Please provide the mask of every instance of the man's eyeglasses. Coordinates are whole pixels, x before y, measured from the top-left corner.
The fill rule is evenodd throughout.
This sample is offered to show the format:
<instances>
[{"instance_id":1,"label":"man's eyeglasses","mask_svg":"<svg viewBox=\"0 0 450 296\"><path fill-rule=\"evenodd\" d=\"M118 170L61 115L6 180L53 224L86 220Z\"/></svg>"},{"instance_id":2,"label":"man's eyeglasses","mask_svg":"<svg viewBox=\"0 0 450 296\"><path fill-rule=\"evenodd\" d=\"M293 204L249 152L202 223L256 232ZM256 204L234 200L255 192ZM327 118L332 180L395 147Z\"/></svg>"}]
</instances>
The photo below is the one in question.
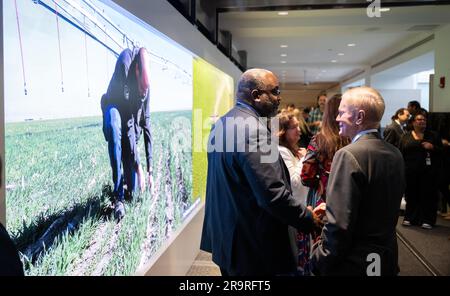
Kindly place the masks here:
<instances>
[{"instance_id":1,"label":"man's eyeglasses","mask_svg":"<svg viewBox=\"0 0 450 296\"><path fill-rule=\"evenodd\" d=\"M281 93L281 92L278 86L276 87L271 90L260 90L262 91L269 92L273 95L275 96L279 96Z\"/></svg>"}]
</instances>

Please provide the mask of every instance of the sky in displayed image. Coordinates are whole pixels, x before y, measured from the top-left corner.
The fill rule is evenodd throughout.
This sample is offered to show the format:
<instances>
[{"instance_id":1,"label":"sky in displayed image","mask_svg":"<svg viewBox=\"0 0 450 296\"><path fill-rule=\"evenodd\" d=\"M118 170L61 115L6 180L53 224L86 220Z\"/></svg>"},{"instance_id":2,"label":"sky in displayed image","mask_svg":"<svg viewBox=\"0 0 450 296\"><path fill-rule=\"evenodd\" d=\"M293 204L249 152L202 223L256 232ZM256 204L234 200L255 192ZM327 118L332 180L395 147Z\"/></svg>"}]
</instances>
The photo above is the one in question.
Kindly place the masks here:
<instances>
[{"instance_id":1,"label":"sky in displayed image","mask_svg":"<svg viewBox=\"0 0 450 296\"><path fill-rule=\"evenodd\" d=\"M16 0L21 36L20 43L16 14L15 1L3 1L4 74L5 88L5 122L11 122L93 116L101 116L100 97L105 93L114 69L117 54L124 48L132 45L118 31L82 0L71 1L88 14L96 23L85 17L77 10L69 10L75 17L72 21L76 24L86 24L95 37L111 48L111 50L78 29L74 25L59 17L57 22L55 13L45 7L30 0ZM150 26L144 23L108 0L92 1L102 13L130 39L147 48L151 55L151 78L150 95L152 112L182 110L192 110L192 54ZM41 1L52 8L61 11L52 0ZM108 34L121 44L115 44L98 26L104 27ZM27 94L24 89L24 74Z\"/></svg>"}]
</instances>

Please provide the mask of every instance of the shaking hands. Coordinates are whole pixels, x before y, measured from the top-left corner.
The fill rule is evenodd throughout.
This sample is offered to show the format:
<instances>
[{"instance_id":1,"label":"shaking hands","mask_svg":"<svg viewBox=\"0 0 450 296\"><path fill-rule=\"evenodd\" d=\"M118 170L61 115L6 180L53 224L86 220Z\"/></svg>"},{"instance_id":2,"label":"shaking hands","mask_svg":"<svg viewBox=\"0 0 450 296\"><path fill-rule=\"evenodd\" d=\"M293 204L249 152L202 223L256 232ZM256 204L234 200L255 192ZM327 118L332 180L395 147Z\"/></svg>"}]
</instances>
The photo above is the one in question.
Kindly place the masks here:
<instances>
[{"instance_id":1,"label":"shaking hands","mask_svg":"<svg viewBox=\"0 0 450 296\"><path fill-rule=\"evenodd\" d=\"M325 203L321 203L315 208L314 209L310 206L306 207L312 212L315 226L319 228L322 228L324 224L323 219L324 215L325 217L326 209L326 205Z\"/></svg>"}]
</instances>

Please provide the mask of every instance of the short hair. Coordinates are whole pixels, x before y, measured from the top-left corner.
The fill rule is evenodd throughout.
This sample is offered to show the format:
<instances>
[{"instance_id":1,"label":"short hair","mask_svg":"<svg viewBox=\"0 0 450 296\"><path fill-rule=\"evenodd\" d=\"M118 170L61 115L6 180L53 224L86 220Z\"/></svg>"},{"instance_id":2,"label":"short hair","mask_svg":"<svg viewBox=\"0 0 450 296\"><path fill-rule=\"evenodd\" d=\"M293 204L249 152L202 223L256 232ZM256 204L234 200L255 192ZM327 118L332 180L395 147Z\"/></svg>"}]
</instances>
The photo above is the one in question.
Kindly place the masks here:
<instances>
[{"instance_id":1,"label":"short hair","mask_svg":"<svg viewBox=\"0 0 450 296\"><path fill-rule=\"evenodd\" d=\"M421 106L419 102L415 100L413 101L408 102L408 106L414 107L417 110L421 109Z\"/></svg>"},{"instance_id":2,"label":"short hair","mask_svg":"<svg viewBox=\"0 0 450 296\"><path fill-rule=\"evenodd\" d=\"M408 111L407 108L400 108L400 110L399 108L391 118L393 120L399 119L398 118L399 116L404 114L405 111Z\"/></svg>"},{"instance_id":3,"label":"short hair","mask_svg":"<svg viewBox=\"0 0 450 296\"><path fill-rule=\"evenodd\" d=\"M321 97L323 96L327 97L327 94L325 92L321 92L317 97L317 102L320 98Z\"/></svg>"},{"instance_id":4,"label":"short hair","mask_svg":"<svg viewBox=\"0 0 450 296\"><path fill-rule=\"evenodd\" d=\"M344 93L343 98L349 99L351 103L355 108L364 110L366 114L366 123L370 124L373 123L379 124L383 116L385 108L385 104L383 99L380 93L373 88L364 86L362 87L356 87L348 90Z\"/></svg>"},{"instance_id":5,"label":"short hair","mask_svg":"<svg viewBox=\"0 0 450 296\"><path fill-rule=\"evenodd\" d=\"M249 99L252 90L257 89L264 89L265 85L263 81L263 77L268 73L271 73L267 70L261 69L254 68L256 69L250 69L243 73L238 82L237 93L236 95L238 99Z\"/></svg>"}]
</instances>

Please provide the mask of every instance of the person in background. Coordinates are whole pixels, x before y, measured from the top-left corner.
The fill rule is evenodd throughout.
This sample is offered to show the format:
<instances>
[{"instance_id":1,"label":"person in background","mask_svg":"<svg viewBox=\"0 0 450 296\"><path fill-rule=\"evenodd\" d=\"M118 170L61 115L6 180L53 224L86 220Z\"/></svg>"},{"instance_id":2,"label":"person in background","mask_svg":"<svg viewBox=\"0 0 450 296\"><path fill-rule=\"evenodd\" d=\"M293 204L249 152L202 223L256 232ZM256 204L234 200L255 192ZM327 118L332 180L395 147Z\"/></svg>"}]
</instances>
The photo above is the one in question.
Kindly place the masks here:
<instances>
[{"instance_id":1,"label":"person in background","mask_svg":"<svg viewBox=\"0 0 450 296\"><path fill-rule=\"evenodd\" d=\"M212 259L220 268L222 275L264 275L291 274L297 270L295 239L288 226L293 226L300 231L308 233L320 224L320 219L293 196L289 178L289 172L280 156L276 144L275 151L263 152L263 148L267 145L261 137L271 138L271 131L266 120L276 115L281 99L278 79L272 72L262 69L250 69L243 73L238 83L236 105L213 125L209 136L207 181L205 210L200 249L212 253ZM269 153L275 155L275 159L262 161L263 157Z\"/></svg>"},{"instance_id":2,"label":"person in background","mask_svg":"<svg viewBox=\"0 0 450 296\"><path fill-rule=\"evenodd\" d=\"M421 106L419 102L414 100L415 101L412 101L408 102L407 107L407 109L411 116L414 115L421 110Z\"/></svg>"},{"instance_id":3,"label":"person in background","mask_svg":"<svg viewBox=\"0 0 450 296\"><path fill-rule=\"evenodd\" d=\"M438 182L442 166L442 160L441 156L442 150L442 142L437 133L426 129L427 122L426 117L423 113L418 112L411 116L412 122L413 130L405 134L401 139L399 148L403 155L405 165L406 183L406 193L405 191L406 206L404 218L402 225L406 226L415 225L420 225L425 229L431 229L436 222L437 210L437 196Z\"/></svg>"},{"instance_id":4,"label":"person in background","mask_svg":"<svg viewBox=\"0 0 450 296\"><path fill-rule=\"evenodd\" d=\"M285 164L289 171L293 197L306 207L306 199L308 192L308 188L303 185L300 178L303 158L307 150L299 147L298 144L301 134L301 130L299 126L299 122L295 113L293 112L286 111L278 114L279 126L279 130L276 135L279 137L279 152ZM292 226L292 230L297 238L297 246L298 268L297 275L310 275L309 264L308 266L309 259L310 241L310 236L296 230Z\"/></svg>"},{"instance_id":5,"label":"person in background","mask_svg":"<svg viewBox=\"0 0 450 296\"><path fill-rule=\"evenodd\" d=\"M400 141L401 137L406 133L405 129L405 125L409 119L410 115L409 111L405 108L399 108L391 118L393 122L385 128L383 135L384 140L398 148Z\"/></svg>"},{"instance_id":6,"label":"person in background","mask_svg":"<svg viewBox=\"0 0 450 296\"><path fill-rule=\"evenodd\" d=\"M419 102L417 101L410 101L409 103L408 101L408 106L406 107L408 110L409 114L413 115L420 111L421 107Z\"/></svg>"},{"instance_id":7,"label":"person in background","mask_svg":"<svg viewBox=\"0 0 450 296\"><path fill-rule=\"evenodd\" d=\"M351 275L356 276L379 275L398 275L398 250L396 232L396 226L399 214L399 208L405 185L403 160L399 150L382 140L377 130L385 109L384 101L377 90L367 87L358 87L346 91L339 106L339 111L336 119L339 124L339 135L352 139L352 143L338 150L334 156L327 189L326 212L327 221L324 226L319 240L313 247L311 259L314 274L325 275ZM378 264L373 264L375 253Z\"/></svg>"},{"instance_id":8,"label":"person in background","mask_svg":"<svg viewBox=\"0 0 450 296\"><path fill-rule=\"evenodd\" d=\"M409 114L410 112L410 117L406 125L406 131L411 131L415 128L413 128L413 123L412 116L419 112L423 114L427 119L428 115L428 111L426 109L422 108L419 102L414 100L415 101L412 101L408 102L407 107Z\"/></svg>"},{"instance_id":9,"label":"person in background","mask_svg":"<svg viewBox=\"0 0 450 296\"><path fill-rule=\"evenodd\" d=\"M298 109L294 109L293 112L298 121L300 130L300 138L298 142L298 146L301 148L307 148L312 137L312 133L309 129L308 125L305 121L302 115L301 116L302 111Z\"/></svg>"},{"instance_id":10,"label":"person in background","mask_svg":"<svg viewBox=\"0 0 450 296\"><path fill-rule=\"evenodd\" d=\"M304 120L306 121L304 122L309 122L310 112L311 109L308 107L304 108L300 111L302 111L301 114L302 115Z\"/></svg>"},{"instance_id":11,"label":"person in background","mask_svg":"<svg viewBox=\"0 0 450 296\"><path fill-rule=\"evenodd\" d=\"M320 130L322 122L323 114L327 98L326 94L320 94L317 98L317 105L315 109L310 112L309 121L309 126L311 131L313 135L317 134Z\"/></svg>"},{"instance_id":12,"label":"person in background","mask_svg":"<svg viewBox=\"0 0 450 296\"><path fill-rule=\"evenodd\" d=\"M331 164L334 156L337 151L349 143L349 138L339 135L339 126L336 120L338 113L338 108L341 101L341 94L336 94L326 102L322 124L322 129L318 134L314 136L308 146L306 155L305 155L301 177L303 184L309 187L307 205L315 207L326 201L326 194L329 174L331 170Z\"/></svg>"},{"instance_id":13,"label":"person in background","mask_svg":"<svg viewBox=\"0 0 450 296\"><path fill-rule=\"evenodd\" d=\"M103 132L108 145L108 150L112 172L114 203L114 215L118 221L125 215L124 198L124 182L130 194L139 186L143 190L145 186L145 179L149 180L147 186L152 187L152 148L150 128L149 89L149 54L145 48L136 48L132 50L126 48L118 57L113 75L111 79L106 94L102 95L101 104L103 119ZM145 177L140 162L138 148L138 140L143 130L144 136L144 143L147 161L147 173ZM123 163L123 175L122 172L122 161Z\"/></svg>"}]
</instances>

